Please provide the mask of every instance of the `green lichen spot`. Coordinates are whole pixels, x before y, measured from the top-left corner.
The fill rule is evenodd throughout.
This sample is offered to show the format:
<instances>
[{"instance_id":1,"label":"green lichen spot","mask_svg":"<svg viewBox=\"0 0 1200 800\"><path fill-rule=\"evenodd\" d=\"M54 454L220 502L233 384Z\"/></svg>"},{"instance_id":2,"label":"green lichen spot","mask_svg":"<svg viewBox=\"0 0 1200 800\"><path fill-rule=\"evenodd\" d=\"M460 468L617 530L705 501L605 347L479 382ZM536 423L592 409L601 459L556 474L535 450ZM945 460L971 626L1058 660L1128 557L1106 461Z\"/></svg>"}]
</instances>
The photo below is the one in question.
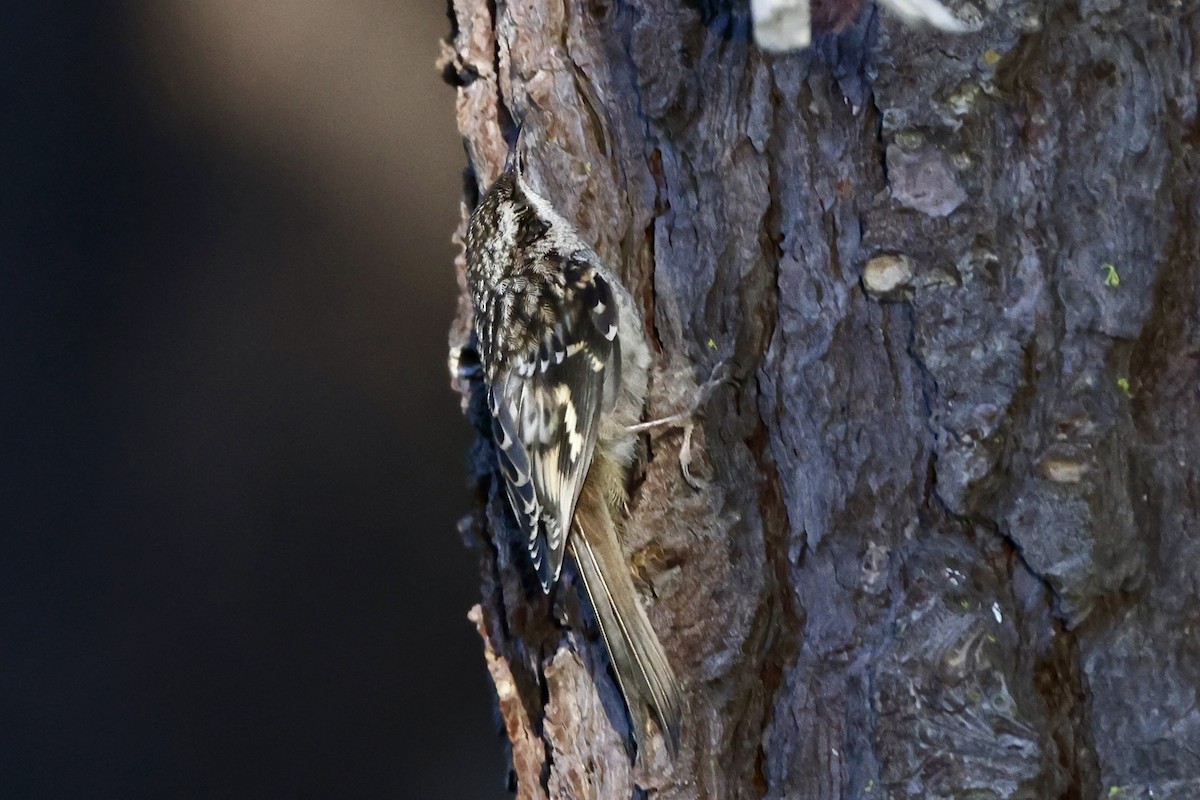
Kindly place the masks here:
<instances>
[{"instance_id":1,"label":"green lichen spot","mask_svg":"<svg viewBox=\"0 0 1200 800\"><path fill-rule=\"evenodd\" d=\"M1117 387L1128 397L1132 396L1129 379L1125 377L1121 377L1116 380Z\"/></svg>"},{"instance_id":2,"label":"green lichen spot","mask_svg":"<svg viewBox=\"0 0 1200 800\"><path fill-rule=\"evenodd\" d=\"M1112 288L1116 288L1120 286L1120 277L1114 265L1110 263L1106 263L1102 265L1101 269L1105 271L1105 277L1104 282L1105 286Z\"/></svg>"}]
</instances>

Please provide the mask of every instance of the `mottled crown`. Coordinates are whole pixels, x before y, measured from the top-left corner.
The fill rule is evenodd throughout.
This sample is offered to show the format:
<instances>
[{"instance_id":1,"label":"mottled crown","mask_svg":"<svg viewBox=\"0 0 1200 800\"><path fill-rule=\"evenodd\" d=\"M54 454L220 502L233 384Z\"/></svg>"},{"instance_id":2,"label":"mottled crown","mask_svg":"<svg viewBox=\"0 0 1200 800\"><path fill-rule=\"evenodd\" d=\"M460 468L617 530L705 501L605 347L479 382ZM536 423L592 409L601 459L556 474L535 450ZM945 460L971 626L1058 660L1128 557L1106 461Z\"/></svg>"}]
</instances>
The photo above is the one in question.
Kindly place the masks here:
<instances>
[{"instance_id":1,"label":"mottled crown","mask_svg":"<svg viewBox=\"0 0 1200 800\"><path fill-rule=\"evenodd\" d=\"M467 235L467 276L473 294L486 290L496 282L522 269L525 258L523 251L532 246L549 228L548 222L540 218L525 195L525 191L514 170L506 169L487 191L472 216Z\"/></svg>"}]
</instances>

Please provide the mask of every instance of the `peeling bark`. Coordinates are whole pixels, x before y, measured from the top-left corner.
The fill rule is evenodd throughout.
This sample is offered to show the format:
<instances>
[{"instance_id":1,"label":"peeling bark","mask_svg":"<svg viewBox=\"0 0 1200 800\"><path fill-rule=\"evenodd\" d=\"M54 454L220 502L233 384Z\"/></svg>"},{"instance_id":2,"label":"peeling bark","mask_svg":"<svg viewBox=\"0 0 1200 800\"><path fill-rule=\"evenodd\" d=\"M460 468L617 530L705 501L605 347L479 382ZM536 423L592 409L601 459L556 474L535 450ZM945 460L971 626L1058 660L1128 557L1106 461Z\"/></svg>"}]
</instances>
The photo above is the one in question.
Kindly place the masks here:
<instances>
[{"instance_id":1,"label":"peeling bark","mask_svg":"<svg viewBox=\"0 0 1200 800\"><path fill-rule=\"evenodd\" d=\"M464 383L464 406L481 433L473 458L480 507L462 528L481 559L482 601L473 612L497 688L518 797L716 798L1194 798L1200 794L1200 244L1199 12L1193 3L1001 0L982 4L980 30L958 37L911 30L868 7L855 26L796 55L767 55L753 46L745 4L667 0L455 0L441 68L456 88L468 159L467 201L501 169L510 120L524 120L530 178L620 273L641 303L659 353L648 413L674 413L721 360L737 364L742 383L715 393L694 442L706 483L694 491L679 476L677 434L650 441L630 507L628 550L653 623L688 690L690 708L677 761L655 751L632 769L628 721L594 632L565 624L582 613L571 575L553 598L543 599L511 541L478 399ZM471 316L465 296L450 344L466 344Z\"/></svg>"}]
</instances>

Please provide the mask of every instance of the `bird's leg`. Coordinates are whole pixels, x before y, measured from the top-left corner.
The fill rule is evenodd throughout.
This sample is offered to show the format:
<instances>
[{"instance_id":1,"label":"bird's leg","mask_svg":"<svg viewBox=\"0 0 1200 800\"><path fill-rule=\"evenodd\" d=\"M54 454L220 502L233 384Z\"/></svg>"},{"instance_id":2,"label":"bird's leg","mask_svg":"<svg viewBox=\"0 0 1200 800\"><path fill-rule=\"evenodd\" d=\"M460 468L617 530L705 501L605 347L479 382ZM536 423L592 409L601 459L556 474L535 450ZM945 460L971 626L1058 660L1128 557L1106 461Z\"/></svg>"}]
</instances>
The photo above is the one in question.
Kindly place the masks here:
<instances>
[{"instance_id":1,"label":"bird's leg","mask_svg":"<svg viewBox=\"0 0 1200 800\"><path fill-rule=\"evenodd\" d=\"M722 384L735 382L729 362L721 362L713 370L709 378L696 389L689 407L682 411L665 417L633 425L627 429L632 433L642 433L661 428L683 428L683 438L679 458L680 468L686 482L693 488L699 490L701 486L691 473L690 466L692 458L691 451L692 436L696 418L701 415L704 407L715 390Z\"/></svg>"}]
</instances>

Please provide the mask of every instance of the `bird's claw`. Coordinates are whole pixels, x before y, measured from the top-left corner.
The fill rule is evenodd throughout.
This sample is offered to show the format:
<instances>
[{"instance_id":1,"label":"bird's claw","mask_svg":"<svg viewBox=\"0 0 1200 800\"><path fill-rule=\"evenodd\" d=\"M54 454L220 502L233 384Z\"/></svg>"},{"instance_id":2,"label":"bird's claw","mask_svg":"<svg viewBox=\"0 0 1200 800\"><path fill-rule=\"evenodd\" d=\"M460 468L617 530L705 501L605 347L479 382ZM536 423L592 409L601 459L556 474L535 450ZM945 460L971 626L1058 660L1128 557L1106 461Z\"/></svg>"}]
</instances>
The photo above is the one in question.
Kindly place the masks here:
<instances>
[{"instance_id":1,"label":"bird's claw","mask_svg":"<svg viewBox=\"0 0 1200 800\"><path fill-rule=\"evenodd\" d=\"M726 383L733 383L735 379L732 366L728 361L723 361L714 368L709 378L694 391L691 404L688 409L666 417L637 424L629 427L630 432L640 433L663 427L678 427L683 429L683 437L679 457L679 465L685 482L695 490L703 489L703 483L694 477L691 471L692 456L691 447L696 418L702 415L703 409L717 388Z\"/></svg>"}]
</instances>

